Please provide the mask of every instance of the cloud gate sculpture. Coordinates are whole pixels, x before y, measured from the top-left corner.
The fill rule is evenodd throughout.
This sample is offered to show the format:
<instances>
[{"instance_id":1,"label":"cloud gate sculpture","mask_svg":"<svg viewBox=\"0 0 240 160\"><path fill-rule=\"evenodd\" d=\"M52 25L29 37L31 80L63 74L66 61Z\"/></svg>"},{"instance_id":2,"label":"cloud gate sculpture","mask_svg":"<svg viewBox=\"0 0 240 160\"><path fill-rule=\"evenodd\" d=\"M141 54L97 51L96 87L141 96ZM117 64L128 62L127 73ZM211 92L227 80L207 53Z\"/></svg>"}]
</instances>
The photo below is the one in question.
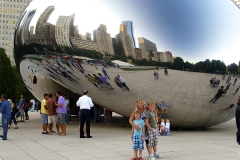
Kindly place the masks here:
<instances>
[{"instance_id":1,"label":"cloud gate sculpture","mask_svg":"<svg viewBox=\"0 0 240 160\"><path fill-rule=\"evenodd\" d=\"M171 121L171 126L179 128L203 128L219 124L234 118L235 108L228 111L218 111L231 104L235 104L237 97L232 95L232 91L236 89L238 85L231 86L231 90L225 96L221 98L214 104L209 102L210 99L214 97L219 87L214 88L209 85L209 81L213 76L221 80L221 75L216 75L170 70L168 76L164 75L163 70L159 70L160 75L158 80L153 79L153 70L139 71L125 71L119 68L107 68L106 70L111 79L108 79L108 81L114 89L109 89L105 87L98 88L85 77L85 74L96 75L101 72L102 65L98 64L96 69L94 65L89 64L85 62L82 66L84 70L84 74L77 69L72 66L72 69L66 64L59 62L62 67L66 68L69 76L66 76L57 69L56 60L40 56L32 55L41 59L41 62L32 59L28 59L30 55L20 63L20 71L23 79L28 89L32 92L34 96L41 100L44 93L54 93L59 90L61 90L65 93L70 93L70 91L77 93L81 93L86 89L88 90L90 96L96 104L103 106L115 112L128 117L134 109L138 98L142 98L146 103L150 100L153 100L159 103L163 100L170 104L168 116ZM124 91L115 84L114 78L117 74L123 77L130 90L128 91ZM220 83L225 83L225 81Z\"/></svg>"}]
</instances>

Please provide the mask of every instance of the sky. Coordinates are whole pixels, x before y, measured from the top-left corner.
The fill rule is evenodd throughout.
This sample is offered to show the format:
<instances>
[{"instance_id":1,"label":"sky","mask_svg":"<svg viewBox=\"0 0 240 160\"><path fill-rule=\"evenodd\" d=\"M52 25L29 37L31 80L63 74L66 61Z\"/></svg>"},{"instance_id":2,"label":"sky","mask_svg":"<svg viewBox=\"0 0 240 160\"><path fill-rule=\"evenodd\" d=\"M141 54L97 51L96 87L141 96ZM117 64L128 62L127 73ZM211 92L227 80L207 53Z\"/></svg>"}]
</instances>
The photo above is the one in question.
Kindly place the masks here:
<instances>
[{"instance_id":1,"label":"sky","mask_svg":"<svg viewBox=\"0 0 240 160\"><path fill-rule=\"evenodd\" d=\"M74 24L78 25L80 34L85 35L86 31L91 33L101 24L105 24L107 27L107 32L111 34L111 37L115 37L119 32L119 27L122 21L128 20L133 21L134 35L137 46L138 46L137 37L143 37L155 43L158 51L170 51L174 56L178 56L191 63L194 63L208 59L213 60L221 60L227 65L234 63L238 64L240 60L240 31L240 9L235 6L231 0L201 0L197 1L185 0L76 0L61 1L59 0L33 0L27 9L37 9L36 13L32 20L31 25L35 26L40 15L49 5L54 5L55 10L49 18L49 22L55 24L59 15L68 16L75 13L75 20Z\"/></svg>"}]
</instances>

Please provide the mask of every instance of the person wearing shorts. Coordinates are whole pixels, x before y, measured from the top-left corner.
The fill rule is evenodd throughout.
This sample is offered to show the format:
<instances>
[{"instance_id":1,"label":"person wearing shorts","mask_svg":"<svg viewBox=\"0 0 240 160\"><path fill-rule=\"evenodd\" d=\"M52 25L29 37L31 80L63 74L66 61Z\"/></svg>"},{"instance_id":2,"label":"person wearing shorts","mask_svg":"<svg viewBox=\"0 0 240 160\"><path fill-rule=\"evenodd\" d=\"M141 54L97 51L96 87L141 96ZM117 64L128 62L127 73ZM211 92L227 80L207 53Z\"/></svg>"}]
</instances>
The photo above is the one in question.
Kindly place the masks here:
<instances>
[{"instance_id":1,"label":"person wearing shorts","mask_svg":"<svg viewBox=\"0 0 240 160\"><path fill-rule=\"evenodd\" d=\"M149 160L155 160L155 158L162 158L163 156L158 153L157 152L158 135L157 122L157 116L154 111L155 111L155 102L151 101L148 104L148 110L146 114L145 121L146 127L147 125L148 133L148 141L149 151ZM164 126L160 126L163 127L165 130L165 127Z\"/></svg>"},{"instance_id":2,"label":"person wearing shorts","mask_svg":"<svg viewBox=\"0 0 240 160\"><path fill-rule=\"evenodd\" d=\"M57 107L57 113L56 120L57 134L61 136L66 136L66 127L65 118L67 111L65 103L65 100L63 96L62 97L62 92L60 91L59 90L56 94L56 95L58 99L57 103L56 101L55 104ZM59 129L60 127L61 131L60 133Z\"/></svg>"},{"instance_id":3,"label":"person wearing shorts","mask_svg":"<svg viewBox=\"0 0 240 160\"><path fill-rule=\"evenodd\" d=\"M107 109L106 111L107 117L107 124L111 124L110 123L112 116L112 111L111 111Z\"/></svg>"},{"instance_id":4,"label":"person wearing shorts","mask_svg":"<svg viewBox=\"0 0 240 160\"><path fill-rule=\"evenodd\" d=\"M133 143L134 157L130 160L143 160L142 157L142 150L144 150L144 138L145 128L145 124L144 120L140 118L141 111L139 110L135 110L134 112L135 120L132 122L136 125L139 126L139 131L137 130L133 127L132 128L132 138L131 136ZM138 155L137 151L138 153L139 151L139 157Z\"/></svg>"},{"instance_id":5,"label":"person wearing shorts","mask_svg":"<svg viewBox=\"0 0 240 160\"><path fill-rule=\"evenodd\" d=\"M43 96L44 98L41 103L41 111L42 125L42 134L48 134L49 132L47 130L48 118L48 114L47 103L46 103L48 98L48 94L46 92Z\"/></svg>"},{"instance_id":6,"label":"person wearing shorts","mask_svg":"<svg viewBox=\"0 0 240 160\"><path fill-rule=\"evenodd\" d=\"M21 99L19 100L18 109L20 112L21 118L20 122L25 122L24 119L24 108L23 110L25 102L24 97L21 93L21 97L20 95Z\"/></svg>"},{"instance_id":7,"label":"person wearing shorts","mask_svg":"<svg viewBox=\"0 0 240 160\"><path fill-rule=\"evenodd\" d=\"M52 128L55 123L56 125L56 116L57 114L56 109L57 107L55 105L55 100L53 98L53 94L51 93L47 96L49 97L47 101L48 117L48 128L50 136L53 130L52 129Z\"/></svg>"}]
</instances>

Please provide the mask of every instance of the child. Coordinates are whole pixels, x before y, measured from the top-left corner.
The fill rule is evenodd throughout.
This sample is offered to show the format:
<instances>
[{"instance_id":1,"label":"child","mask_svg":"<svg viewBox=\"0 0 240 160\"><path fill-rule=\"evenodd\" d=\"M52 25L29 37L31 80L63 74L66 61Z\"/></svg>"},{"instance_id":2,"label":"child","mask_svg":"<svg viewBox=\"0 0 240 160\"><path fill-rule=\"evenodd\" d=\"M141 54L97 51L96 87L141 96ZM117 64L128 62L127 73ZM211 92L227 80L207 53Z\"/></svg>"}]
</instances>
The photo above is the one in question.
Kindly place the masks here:
<instances>
[{"instance_id":1,"label":"child","mask_svg":"<svg viewBox=\"0 0 240 160\"><path fill-rule=\"evenodd\" d=\"M145 121L145 123L148 129L148 136L149 154L149 160L155 160L155 158L162 158L163 156L158 153L157 152L158 133L157 124L157 120L156 118L157 116L154 111L155 111L155 102L151 101L148 104L148 110L146 114ZM165 127L160 124L160 126L164 131ZM154 155L153 153L154 150Z\"/></svg>"},{"instance_id":2,"label":"child","mask_svg":"<svg viewBox=\"0 0 240 160\"><path fill-rule=\"evenodd\" d=\"M141 110L140 112L140 110L135 110L134 112L135 120L132 122L136 125L139 126L139 131L138 131L132 127L132 138L131 136L133 143L134 157L130 160L143 160L142 157L142 150L144 150L144 139L145 127L144 127L145 125L144 120L140 119ZM139 150L139 159L137 153Z\"/></svg>"}]
</instances>

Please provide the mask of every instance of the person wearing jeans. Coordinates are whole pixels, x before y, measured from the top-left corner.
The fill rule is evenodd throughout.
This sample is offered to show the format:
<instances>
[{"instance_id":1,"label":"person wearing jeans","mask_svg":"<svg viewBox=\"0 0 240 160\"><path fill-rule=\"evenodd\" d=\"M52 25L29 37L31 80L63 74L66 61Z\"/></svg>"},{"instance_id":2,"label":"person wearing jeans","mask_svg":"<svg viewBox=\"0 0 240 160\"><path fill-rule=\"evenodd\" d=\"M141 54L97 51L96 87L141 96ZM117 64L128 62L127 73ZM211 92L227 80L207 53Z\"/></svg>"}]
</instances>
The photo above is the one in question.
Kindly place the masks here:
<instances>
[{"instance_id":1,"label":"person wearing jeans","mask_svg":"<svg viewBox=\"0 0 240 160\"><path fill-rule=\"evenodd\" d=\"M8 124L10 120L11 114L11 107L10 103L7 99L7 97L5 94L1 96L2 105L1 106L0 111L2 114L2 121L3 135L0 135L0 136L2 139L3 140L7 140Z\"/></svg>"}]
</instances>

